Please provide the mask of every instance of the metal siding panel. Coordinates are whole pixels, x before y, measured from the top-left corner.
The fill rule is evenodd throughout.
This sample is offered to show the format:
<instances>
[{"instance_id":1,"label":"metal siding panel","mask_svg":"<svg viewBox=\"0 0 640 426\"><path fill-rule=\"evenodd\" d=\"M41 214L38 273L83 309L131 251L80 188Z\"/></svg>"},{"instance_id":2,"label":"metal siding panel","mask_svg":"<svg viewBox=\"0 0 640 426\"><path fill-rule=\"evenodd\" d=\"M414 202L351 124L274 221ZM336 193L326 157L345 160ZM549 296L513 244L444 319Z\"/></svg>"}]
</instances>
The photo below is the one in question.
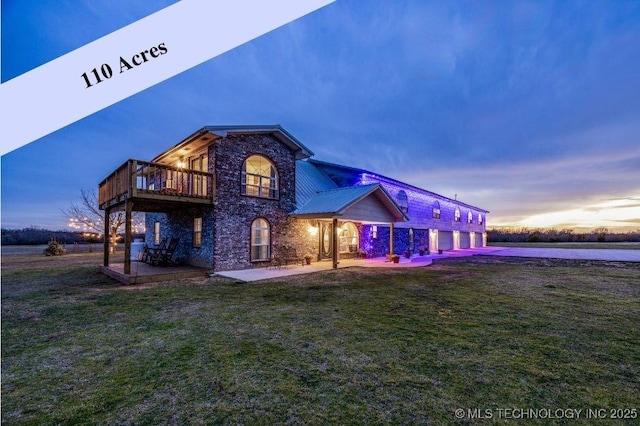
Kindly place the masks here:
<instances>
[{"instance_id":1,"label":"metal siding panel","mask_svg":"<svg viewBox=\"0 0 640 426\"><path fill-rule=\"evenodd\" d=\"M370 196L360 201L347 209L342 217L344 219L387 223L392 222L395 220L381 201L371 194Z\"/></svg>"}]
</instances>

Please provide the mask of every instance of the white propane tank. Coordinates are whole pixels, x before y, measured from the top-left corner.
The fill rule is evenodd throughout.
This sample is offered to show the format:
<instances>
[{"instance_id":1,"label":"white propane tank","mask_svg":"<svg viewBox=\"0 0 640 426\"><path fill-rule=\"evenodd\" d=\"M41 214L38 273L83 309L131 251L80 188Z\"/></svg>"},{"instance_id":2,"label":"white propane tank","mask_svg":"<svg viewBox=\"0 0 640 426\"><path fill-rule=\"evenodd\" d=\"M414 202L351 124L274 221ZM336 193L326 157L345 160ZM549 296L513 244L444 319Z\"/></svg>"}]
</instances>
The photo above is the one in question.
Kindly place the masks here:
<instances>
[{"instance_id":1,"label":"white propane tank","mask_svg":"<svg viewBox=\"0 0 640 426\"><path fill-rule=\"evenodd\" d=\"M144 247L144 243L142 239L135 239L131 244L131 250L130 259L133 261L137 261L139 260Z\"/></svg>"}]
</instances>

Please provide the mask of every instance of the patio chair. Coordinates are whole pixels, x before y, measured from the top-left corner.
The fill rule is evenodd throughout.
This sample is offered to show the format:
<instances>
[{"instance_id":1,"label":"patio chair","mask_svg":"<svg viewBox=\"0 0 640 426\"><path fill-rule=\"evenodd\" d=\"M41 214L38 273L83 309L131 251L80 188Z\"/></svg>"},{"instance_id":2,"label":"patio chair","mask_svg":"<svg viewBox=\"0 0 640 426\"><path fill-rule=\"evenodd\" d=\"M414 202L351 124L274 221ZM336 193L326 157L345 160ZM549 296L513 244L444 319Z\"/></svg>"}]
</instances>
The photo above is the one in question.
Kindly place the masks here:
<instances>
[{"instance_id":1,"label":"patio chair","mask_svg":"<svg viewBox=\"0 0 640 426\"><path fill-rule=\"evenodd\" d=\"M168 238L164 237L160 242L159 245L155 247L151 247L145 246L143 250L142 257L142 262L147 263L151 263L152 260L156 252L166 249Z\"/></svg>"},{"instance_id":2,"label":"patio chair","mask_svg":"<svg viewBox=\"0 0 640 426\"><path fill-rule=\"evenodd\" d=\"M155 252L151 260L151 264L155 266L156 265L167 265L173 263L172 260L173 255L177 247L179 242L179 238L172 238L166 248L158 250Z\"/></svg>"}]
</instances>

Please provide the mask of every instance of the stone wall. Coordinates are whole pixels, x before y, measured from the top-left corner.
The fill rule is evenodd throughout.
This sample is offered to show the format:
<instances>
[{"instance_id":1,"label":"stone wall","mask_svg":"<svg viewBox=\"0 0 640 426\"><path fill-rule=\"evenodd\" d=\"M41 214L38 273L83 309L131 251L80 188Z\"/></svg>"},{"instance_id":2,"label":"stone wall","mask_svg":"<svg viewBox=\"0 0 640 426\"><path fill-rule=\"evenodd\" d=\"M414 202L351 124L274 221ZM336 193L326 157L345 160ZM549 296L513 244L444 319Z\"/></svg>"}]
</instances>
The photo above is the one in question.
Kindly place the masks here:
<instances>
[{"instance_id":1,"label":"stone wall","mask_svg":"<svg viewBox=\"0 0 640 426\"><path fill-rule=\"evenodd\" d=\"M367 252L368 257L380 257L385 256L389 253L390 245L390 227L377 225L377 238L373 238L373 225L363 225L360 235L360 243L361 249ZM413 250L410 250L410 237L408 228L400 228L394 227L394 253L401 255L406 251L410 251L412 255L418 254L420 249L428 249L429 245L429 229L419 229L413 228L414 237L413 238Z\"/></svg>"},{"instance_id":2,"label":"stone wall","mask_svg":"<svg viewBox=\"0 0 640 426\"><path fill-rule=\"evenodd\" d=\"M160 222L160 238L179 238L179 243L173 258L174 262L180 264L188 264L199 267L206 268L212 268L213 248L212 242L213 232L213 213L212 208L192 208L165 213L146 213L145 218L146 229L145 240L149 246L153 246L154 222ZM193 226L195 217L202 217L202 243L200 247L193 247Z\"/></svg>"},{"instance_id":3,"label":"stone wall","mask_svg":"<svg viewBox=\"0 0 640 426\"><path fill-rule=\"evenodd\" d=\"M293 236L302 232L296 228L296 223L287 216L295 207L295 157L293 152L272 135L264 134L232 135L219 139L209 149L210 166L216 177L216 194L213 218L213 264L216 271L268 266L263 262L252 262L250 258L251 224L256 218L264 218L270 224L272 256L279 256L286 246L294 244ZM241 175L243 162L253 154L263 155L273 163L277 170L279 182L279 199L268 199L241 195Z\"/></svg>"}]
</instances>

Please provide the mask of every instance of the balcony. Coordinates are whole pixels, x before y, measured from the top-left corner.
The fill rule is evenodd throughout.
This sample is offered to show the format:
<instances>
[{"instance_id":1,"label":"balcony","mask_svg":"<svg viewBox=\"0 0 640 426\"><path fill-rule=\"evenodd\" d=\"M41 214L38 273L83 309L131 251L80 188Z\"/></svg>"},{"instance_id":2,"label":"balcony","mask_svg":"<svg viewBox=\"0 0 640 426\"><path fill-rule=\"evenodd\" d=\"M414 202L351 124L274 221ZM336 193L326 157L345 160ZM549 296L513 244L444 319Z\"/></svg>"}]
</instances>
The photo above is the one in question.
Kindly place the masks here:
<instances>
[{"instance_id":1,"label":"balcony","mask_svg":"<svg viewBox=\"0 0 640 426\"><path fill-rule=\"evenodd\" d=\"M210 173L174 167L162 164L129 159L99 184L99 207L103 210L121 206L127 201L134 202L135 210L150 211L165 211L172 208L186 207L190 204L212 204L214 197L214 176Z\"/></svg>"}]
</instances>

